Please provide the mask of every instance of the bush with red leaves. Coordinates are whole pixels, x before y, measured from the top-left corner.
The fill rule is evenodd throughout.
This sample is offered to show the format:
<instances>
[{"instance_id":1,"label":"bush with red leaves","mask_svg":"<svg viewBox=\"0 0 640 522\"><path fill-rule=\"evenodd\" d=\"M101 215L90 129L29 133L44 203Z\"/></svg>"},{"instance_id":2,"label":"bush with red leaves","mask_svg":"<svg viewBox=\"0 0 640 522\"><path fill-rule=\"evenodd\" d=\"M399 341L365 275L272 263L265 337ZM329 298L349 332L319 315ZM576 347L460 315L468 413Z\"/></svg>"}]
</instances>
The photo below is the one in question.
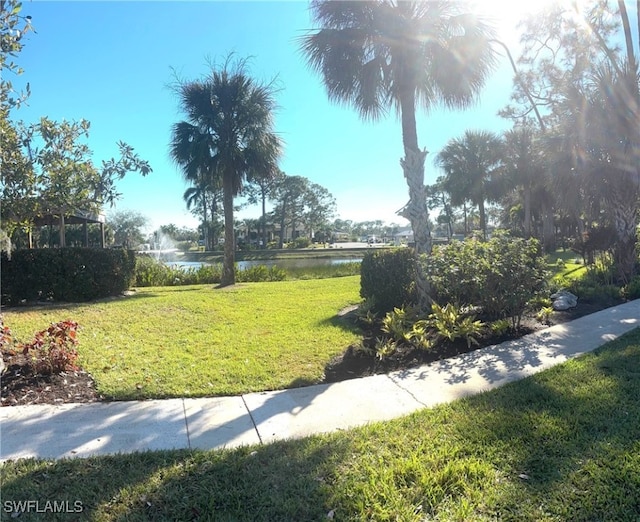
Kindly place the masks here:
<instances>
[{"instance_id":1,"label":"bush with red leaves","mask_svg":"<svg viewBox=\"0 0 640 522\"><path fill-rule=\"evenodd\" d=\"M32 341L21 345L23 355L27 357L34 372L44 375L78 370L76 363L79 354L75 348L78 344L77 337L78 322L68 320L51 324L47 329L36 333Z\"/></svg>"}]
</instances>

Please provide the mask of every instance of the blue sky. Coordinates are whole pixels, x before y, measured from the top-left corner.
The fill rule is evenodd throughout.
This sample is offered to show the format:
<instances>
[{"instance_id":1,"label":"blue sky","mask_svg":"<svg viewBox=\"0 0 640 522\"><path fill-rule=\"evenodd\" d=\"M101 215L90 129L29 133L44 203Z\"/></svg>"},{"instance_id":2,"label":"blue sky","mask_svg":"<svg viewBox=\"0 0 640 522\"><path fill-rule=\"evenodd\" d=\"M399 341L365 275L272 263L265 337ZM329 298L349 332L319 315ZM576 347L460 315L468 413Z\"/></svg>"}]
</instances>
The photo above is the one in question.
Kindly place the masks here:
<instances>
[{"instance_id":1,"label":"blue sky","mask_svg":"<svg viewBox=\"0 0 640 522\"><path fill-rule=\"evenodd\" d=\"M144 178L132 173L117 185L123 197L112 210L134 209L149 218L150 230L164 224L195 227L198 221L186 209L182 196L187 186L167 153L172 124L182 119L175 94L169 87L173 79L172 68L184 79L197 79L209 72L208 60L220 63L230 51L241 57L251 57L250 70L255 78L266 81L276 78L279 86L276 129L286 143L280 166L287 174L304 176L326 187L336 198L339 217L359 221L380 219L389 223L408 224L394 213L404 205L409 197L398 159L403 155L399 120L393 113L377 123L362 122L353 108L329 103L319 76L309 69L299 51L297 39L312 27L307 2L24 2L22 15L31 15L36 34L30 34L18 61L25 71L20 81L30 83L32 93L27 106L16 111L12 117L33 123L43 116L58 120L88 119L91 123L89 144L96 164L117 155L117 140L124 140L152 165L153 173ZM434 155L451 139L461 136L467 128L500 131L511 125L497 116L497 111L509 102L512 73L504 57L482 93L476 106L465 111L436 110L418 117L419 143L431 152L427 159L426 180L430 184L440 174L431 162ZM515 47L516 1L481 1L478 7L494 18L503 39ZM241 211L237 218L260 216L258 206Z\"/></svg>"}]
</instances>

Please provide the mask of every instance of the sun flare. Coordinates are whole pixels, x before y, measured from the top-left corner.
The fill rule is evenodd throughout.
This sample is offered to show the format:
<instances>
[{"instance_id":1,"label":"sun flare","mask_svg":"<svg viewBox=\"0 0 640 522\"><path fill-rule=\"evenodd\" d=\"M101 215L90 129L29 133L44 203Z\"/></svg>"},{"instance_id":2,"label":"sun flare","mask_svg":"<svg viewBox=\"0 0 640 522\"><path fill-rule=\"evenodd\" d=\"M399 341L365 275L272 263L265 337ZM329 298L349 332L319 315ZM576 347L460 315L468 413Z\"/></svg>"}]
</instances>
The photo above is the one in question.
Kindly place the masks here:
<instances>
[{"instance_id":1,"label":"sun flare","mask_svg":"<svg viewBox=\"0 0 640 522\"><path fill-rule=\"evenodd\" d=\"M519 24L529 18L555 5L559 5L569 7L573 4L575 4L575 0L536 0L529 2L518 0L476 0L473 4L475 12L484 17L495 27L498 32L498 37L506 42L518 40L519 29L518 28ZM583 3L578 0L578 4Z\"/></svg>"}]
</instances>

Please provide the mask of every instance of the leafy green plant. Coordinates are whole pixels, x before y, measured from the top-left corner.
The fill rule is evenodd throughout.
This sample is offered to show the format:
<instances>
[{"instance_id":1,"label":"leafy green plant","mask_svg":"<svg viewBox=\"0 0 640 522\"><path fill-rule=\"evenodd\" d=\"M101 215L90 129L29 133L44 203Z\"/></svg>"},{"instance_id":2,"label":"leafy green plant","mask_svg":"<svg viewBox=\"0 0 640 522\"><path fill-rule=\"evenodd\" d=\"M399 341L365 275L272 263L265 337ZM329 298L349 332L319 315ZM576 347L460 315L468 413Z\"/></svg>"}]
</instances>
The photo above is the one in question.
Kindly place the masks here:
<instances>
[{"instance_id":1,"label":"leafy green plant","mask_svg":"<svg viewBox=\"0 0 640 522\"><path fill-rule=\"evenodd\" d=\"M376 357L381 360L393 354L397 349L397 343L390 339L378 337L376 338L375 349Z\"/></svg>"},{"instance_id":2,"label":"leafy green plant","mask_svg":"<svg viewBox=\"0 0 640 522\"><path fill-rule=\"evenodd\" d=\"M286 271L276 266L267 267L264 265L257 265L236 271L236 279L240 282L257 282L278 281L282 281L286 279Z\"/></svg>"},{"instance_id":3,"label":"leafy green plant","mask_svg":"<svg viewBox=\"0 0 640 522\"><path fill-rule=\"evenodd\" d=\"M545 306L540 309L536 314L536 319L540 322L544 324L549 324L550 322L550 318L554 311L553 307L551 306Z\"/></svg>"},{"instance_id":4,"label":"leafy green plant","mask_svg":"<svg viewBox=\"0 0 640 522\"><path fill-rule=\"evenodd\" d=\"M432 325L435 329L438 337L452 341L456 338L456 327L461 318L459 310L457 306L451 303L448 304L442 307L435 302L432 306L432 312L429 317Z\"/></svg>"},{"instance_id":5,"label":"leafy green plant","mask_svg":"<svg viewBox=\"0 0 640 522\"><path fill-rule=\"evenodd\" d=\"M367 356L372 356L376 355L376 353L375 348L369 346L364 343L362 339L359 342L352 345L352 349L357 353L361 353Z\"/></svg>"},{"instance_id":6,"label":"leafy green plant","mask_svg":"<svg viewBox=\"0 0 640 522\"><path fill-rule=\"evenodd\" d=\"M500 319L490 322L489 327L493 335L501 336L507 333L511 329L512 325L511 321L508 319Z\"/></svg>"},{"instance_id":7,"label":"leafy green plant","mask_svg":"<svg viewBox=\"0 0 640 522\"><path fill-rule=\"evenodd\" d=\"M79 354L75 348L78 344L77 337L78 324L74 321L61 321L51 324L47 329L36 333L32 341L21 345L22 353L29 358L29 364L35 373L45 375L77 370L76 362Z\"/></svg>"},{"instance_id":8,"label":"leafy green plant","mask_svg":"<svg viewBox=\"0 0 640 522\"><path fill-rule=\"evenodd\" d=\"M621 292L623 297L630 300L636 299L640 298L640 276L634 276L629 283L622 288Z\"/></svg>"},{"instance_id":9,"label":"leafy green plant","mask_svg":"<svg viewBox=\"0 0 640 522\"><path fill-rule=\"evenodd\" d=\"M377 321L378 317L377 313L373 311L375 307L374 303L372 299L366 299L360 303L356 311L356 316L360 322L366 325L371 326Z\"/></svg>"},{"instance_id":10,"label":"leafy green plant","mask_svg":"<svg viewBox=\"0 0 640 522\"><path fill-rule=\"evenodd\" d=\"M311 245L311 241L309 238L305 237L299 237L288 243L286 248L291 249L300 249L307 248Z\"/></svg>"},{"instance_id":11,"label":"leafy green plant","mask_svg":"<svg viewBox=\"0 0 640 522\"><path fill-rule=\"evenodd\" d=\"M381 331L389 334L395 341L406 341L410 340L410 334L414 321L411 312L402 307L403 308L394 308L393 311L387 313L382 321Z\"/></svg>"},{"instance_id":12,"label":"leafy green plant","mask_svg":"<svg viewBox=\"0 0 640 522\"><path fill-rule=\"evenodd\" d=\"M432 312L428 318L435 329L435 333L437 337L451 341L460 338L464 338L467 342L468 348L473 344L479 344L477 338L482 335L484 328L484 324L473 316L465 315L456 305L449 303L443 307L435 303L432 306Z\"/></svg>"},{"instance_id":13,"label":"leafy green plant","mask_svg":"<svg viewBox=\"0 0 640 522\"><path fill-rule=\"evenodd\" d=\"M527 304L527 308L534 310L544 307L548 307L552 306L552 300L548 297L542 295L538 295L531 299Z\"/></svg>"},{"instance_id":14,"label":"leafy green plant","mask_svg":"<svg viewBox=\"0 0 640 522\"><path fill-rule=\"evenodd\" d=\"M506 233L496 232L490 241L471 240L457 241L435 248L432 255L421 258L425 272L432 285L433 296L436 302L451 303L459 307L470 305L481 307L483 319L491 320L510 317L514 327L519 325L523 314L529 301L544 290L546 286L546 276L544 259L540 252L539 243L534 239L527 240L510 237Z\"/></svg>"},{"instance_id":15,"label":"leafy green plant","mask_svg":"<svg viewBox=\"0 0 640 522\"><path fill-rule=\"evenodd\" d=\"M435 342L430 325L428 320L421 319L415 322L407 336L409 342L416 347L428 350L434 347Z\"/></svg>"},{"instance_id":16,"label":"leafy green plant","mask_svg":"<svg viewBox=\"0 0 640 522\"><path fill-rule=\"evenodd\" d=\"M472 344L479 345L478 338L481 337L484 332L485 326L483 322L474 318L476 317L467 316L460 321L456 328L456 337L465 339L469 348L470 348Z\"/></svg>"}]
</instances>

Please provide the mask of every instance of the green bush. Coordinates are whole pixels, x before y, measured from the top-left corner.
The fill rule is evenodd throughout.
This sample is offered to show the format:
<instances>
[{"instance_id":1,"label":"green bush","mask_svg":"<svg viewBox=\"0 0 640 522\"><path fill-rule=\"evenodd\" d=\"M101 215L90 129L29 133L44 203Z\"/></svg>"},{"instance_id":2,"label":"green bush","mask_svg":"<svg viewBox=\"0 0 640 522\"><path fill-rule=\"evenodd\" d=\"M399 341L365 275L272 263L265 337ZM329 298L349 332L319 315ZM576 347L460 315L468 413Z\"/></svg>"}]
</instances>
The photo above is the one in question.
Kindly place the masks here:
<instances>
[{"instance_id":1,"label":"green bush","mask_svg":"<svg viewBox=\"0 0 640 522\"><path fill-rule=\"evenodd\" d=\"M140 287L153 286L173 286L203 284L219 284L221 280L222 264L217 264L186 268L168 265L148 255L140 255L136 262L135 285ZM243 282L281 281L286 278L286 271L277 267L268 267L259 265L245 269L236 269L236 281Z\"/></svg>"},{"instance_id":2,"label":"green bush","mask_svg":"<svg viewBox=\"0 0 640 522\"><path fill-rule=\"evenodd\" d=\"M277 267L277 266L268 267L264 265L258 265L250 267L241 270L237 270L236 275L237 282L261 282L282 281L286 279L286 271Z\"/></svg>"},{"instance_id":3,"label":"green bush","mask_svg":"<svg viewBox=\"0 0 640 522\"><path fill-rule=\"evenodd\" d=\"M372 302L375 311L383 313L415 303L415 258L413 250L408 248L399 248L392 250L382 250L370 251L365 254L360 267L361 279L361 285L360 296Z\"/></svg>"},{"instance_id":4,"label":"green bush","mask_svg":"<svg viewBox=\"0 0 640 522\"><path fill-rule=\"evenodd\" d=\"M13 251L10 261L4 254L1 261L1 273L2 303L7 304L18 304L25 301L47 300L79 302L120 294L129 288L133 281L135 268L135 252L117 249L83 248L57 248L53 249L32 249Z\"/></svg>"},{"instance_id":5,"label":"green bush","mask_svg":"<svg viewBox=\"0 0 640 522\"><path fill-rule=\"evenodd\" d=\"M518 326L528 301L541 293L546 288L546 278L544 260L540 252L539 245L535 239L526 240L519 238L513 238L504 233L495 233L492 239L485 242L474 239L452 243L434 248L432 256L423 256L424 270L432 286L432 297L439 303L451 303L459 307L472 306L481 308L483 318L489 321L502 318L512 318L514 326Z\"/></svg>"},{"instance_id":6,"label":"green bush","mask_svg":"<svg viewBox=\"0 0 640 522\"><path fill-rule=\"evenodd\" d=\"M623 296L627 299L632 300L640 298L640 276L634 276L628 284L623 287L622 292Z\"/></svg>"},{"instance_id":7,"label":"green bush","mask_svg":"<svg viewBox=\"0 0 640 522\"><path fill-rule=\"evenodd\" d=\"M287 244L287 248L290 249L298 249L307 248L311 245L311 241L309 238L305 237L298 237L292 241Z\"/></svg>"}]
</instances>

